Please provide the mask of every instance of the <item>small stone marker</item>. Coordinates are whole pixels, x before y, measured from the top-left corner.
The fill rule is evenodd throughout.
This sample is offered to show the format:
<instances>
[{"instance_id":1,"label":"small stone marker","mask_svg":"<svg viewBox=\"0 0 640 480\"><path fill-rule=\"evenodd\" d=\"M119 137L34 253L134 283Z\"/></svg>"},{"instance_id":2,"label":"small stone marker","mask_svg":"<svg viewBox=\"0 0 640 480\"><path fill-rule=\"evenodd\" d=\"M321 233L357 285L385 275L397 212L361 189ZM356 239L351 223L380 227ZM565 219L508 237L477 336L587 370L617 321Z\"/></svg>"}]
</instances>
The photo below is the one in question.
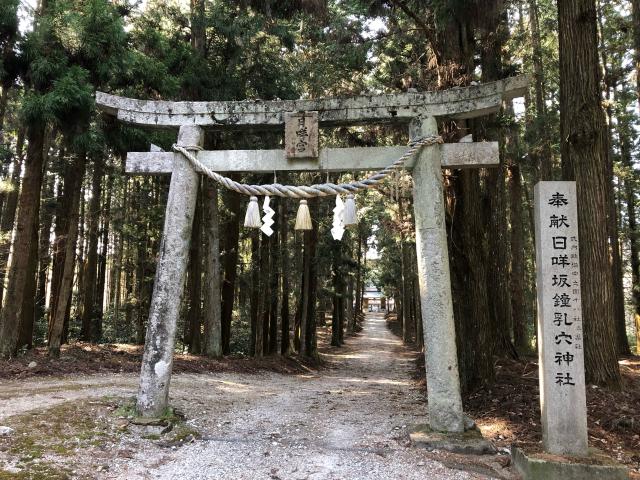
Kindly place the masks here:
<instances>
[{"instance_id":1,"label":"small stone marker","mask_svg":"<svg viewBox=\"0 0 640 480\"><path fill-rule=\"evenodd\" d=\"M540 397L544 447L547 452L560 455L587 456L587 426L583 342L576 186L573 181L555 182L538 182L535 188L535 221L538 321Z\"/></svg>"},{"instance_id":2,"label":"small stone marker","mask_svg":"<svg viewBox=\"0 0 640 480\"><path fill-rule=\"evenodd\" d=\"M285 112L284 116L285 120L285 154L286 158L318 158L318 140L319 136L318 125L318 111L308 111L306 112Z\"/></svg>"}]
</instances>

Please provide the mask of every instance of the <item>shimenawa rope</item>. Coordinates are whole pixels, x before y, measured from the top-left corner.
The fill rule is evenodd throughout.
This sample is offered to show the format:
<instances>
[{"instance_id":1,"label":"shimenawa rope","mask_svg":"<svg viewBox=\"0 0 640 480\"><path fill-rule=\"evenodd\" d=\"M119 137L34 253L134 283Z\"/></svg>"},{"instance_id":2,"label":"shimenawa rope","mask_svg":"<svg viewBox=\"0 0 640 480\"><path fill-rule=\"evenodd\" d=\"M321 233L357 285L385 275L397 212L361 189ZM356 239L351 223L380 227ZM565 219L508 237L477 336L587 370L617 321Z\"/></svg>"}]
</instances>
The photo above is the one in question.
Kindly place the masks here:
<instances>
[{"instance_id":1,"label":"shimenawa rope","mask_svg":"<svg viewBox=\"0 0 640 480\"><path fill-rule=\"evenodd\" d=\"M174 150L183 154L197 170L229 189L245 195L252 196L272 195L297 199L329 196L334 195L355 193L368 188L372 188L393 172L404 167L405 162L415 154L421 147L443 143L442 138L437 135L419 138L410 142L404 154L394 162L383 169L362 180L339 184L327 183L304 186L282 185L278 183L259 185L250 185L237 182L213 171L197 159L192 151L201 150L201 147L173 145Z\"/></svg>"}]
</instances>

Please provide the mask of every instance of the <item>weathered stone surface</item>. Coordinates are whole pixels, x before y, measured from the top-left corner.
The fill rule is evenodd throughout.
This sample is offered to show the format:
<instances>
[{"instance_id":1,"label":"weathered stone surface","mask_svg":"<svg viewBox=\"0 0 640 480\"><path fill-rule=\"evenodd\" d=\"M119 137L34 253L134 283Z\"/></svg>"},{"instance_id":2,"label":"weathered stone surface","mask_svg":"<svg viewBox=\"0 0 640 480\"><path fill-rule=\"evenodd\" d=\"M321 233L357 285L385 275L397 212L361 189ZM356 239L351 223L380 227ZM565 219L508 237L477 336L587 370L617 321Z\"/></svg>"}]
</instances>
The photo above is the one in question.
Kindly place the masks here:
<instances>
[{"instance_id":1,"label":"weathered stone surface","mask_svg":"<svg viewBox=\"0 0 640 480\"><path fill-rule=\"evenodd\" d=\"M173 429L173 425L167 422L163 423L155 424L145 424L135 423L131 422L128 427L129 431L138 435L143 436L157 436L165 434L169 432Z\"/></svg>"},{"instance_id":2,"label":"weathered stone surface","mask_svg":"<svg viewBox=\"0 0 640 480\"><path fill-rule=\"evenodd\" d=\"M434 432L429 425L417 425L410 431L410 440L417 446L425 448L429 450L442 450L455 453L479 455L488 454L494 454L497 452L494 446L484 438L479 430L475 429L457 433L453 432Z\"/></svg>"},{"instance_id":3,"label":"weathered stone surface","mask_svg":"<svg viewBox=\"0 0 640 480\"><path fill-rule=\"evenodd\" d=\"M547 452L561 455L565 454L579 456L587 454L587 420L584 373L578 237L577 202L575 182L539 182L534 189L535 205L536 263L537 275L539 366L540 396L544 447Z\"/></svg>"},{"instance_id":4,"label":"weathered stone surface","mask_svg":"<svg viewBox=\"0 0 640 480\"><path fill-rule=\"evenodd\" d=\"M583 459L583 463L578 459L570 459L545 455L528 455L517 447L512 447L512 458L514 466L524 480L625 480L629 478L628 469L594 449L590 449L588 458Z\"/></svg>"},{"instance_id":5,"label":"weathered stone surface","mask_svg":"<svg viewBox=\"0 0 640 480\"><path fill-rule=\"evenodd\" d=\"M285 124L285 157L289 159L308 158L318 158L319 131L318 126L318 112L314 111L308 112L284 112Z\"/></svg>"},{"instance_id":6,"label":"weathered stone surface","mask_svg":"<svg viewBox=\"0 0 640 480\"><path fill-rule=\"evenodd\" d=\"M318 159L301 159L289 160L285 158L283 150L224 150L199 152L198 157L207 167L216 172L262 172L285 171L370 171L384 168L404 154L407 146L393 146L391 147L334 148L321 148ZM490 167L499 165L498 142L479 142L477 143L449 143L431 147L440 150L441 161L443 168L469 168ZM128 152L125 171L132 174L170 174L174 163L181 154L170 152ZM405 164L408 169L413 168L415 161L414 157Z\"/></svg>"},{"instance_id":7,"label":"weathered stone surface","mask_svg":"<svg viewBox=\"0 0 640 480\"><path fill-rule=\"evenodd\" d=\"M173 361L176 327L184 284L195 208L198 191L198 175L186 159L182 158L180 162L174 163L167 204L164 227L148 321L137 402L137 410L144 417L161 417L167 407L170 379ZM186 146L202 146L204 138L202 128L195 126L185 126L180 129L178 144Z\"/></svg>"},{"instance_id":8,"label":"weathered stone surface","mask_svg":"<svg viewBox=\"0 0 640 480\"><path fill-rule=\"evenodd\" d=\"M105 112L118 116L119 120L133 124L162 127L178 127L182 125L198 125L212 128L281 127L284 123L284 112L309 111L318 111L320 126L347 125L366 123L407 122L419 116L462 118L478 117L499 110L503 101L523 95L529 82L528 76L517 76L493 82L462 88L420 93L403 93L380 95L364 95L347 98L329 98L305 100L282 100L268 101L258 100L218 102L182 102L138 100L96 92L96 105Z\"/></svg>"},{"instance_id":9,"label":"weathered stone surface","mask_svg":"<svg viewBox=\"0 0 640 480\"><path fill-rule=\"evenodd\" d=\"M9 436L13 434L15 430L10 427L6 426L0 426L0 436Z\"/></svg>"},{"instance_id":10,"label":"weathered stone surface","mask_svg":"<svg viewBox=\"0 0 640 480\"><path fill-rule=\"evenodd\" d=\"M422 150L413 170L415 223L419 286L424 327L424 337L428 400L429 420L432 431L464 432L464 418L460 391L451 288L442 183L441 163L438 148L427 147ZM411 125L411 137L438 133L436 119L432 117L423 121L419 120Z\"/></svg>"}]
</instances>

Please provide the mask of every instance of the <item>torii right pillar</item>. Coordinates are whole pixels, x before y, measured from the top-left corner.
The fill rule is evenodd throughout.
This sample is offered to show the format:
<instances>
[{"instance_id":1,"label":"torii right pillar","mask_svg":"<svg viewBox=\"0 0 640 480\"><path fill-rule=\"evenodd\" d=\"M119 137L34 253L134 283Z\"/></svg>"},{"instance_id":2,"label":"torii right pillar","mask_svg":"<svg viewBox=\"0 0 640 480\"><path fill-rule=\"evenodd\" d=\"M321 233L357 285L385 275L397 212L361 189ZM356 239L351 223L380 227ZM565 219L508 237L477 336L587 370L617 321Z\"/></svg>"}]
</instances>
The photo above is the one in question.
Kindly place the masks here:
<instances>
[{"instance_id":1,"label":"torii right pillar","mask_svg":"<svg viewBox=\"0 0 640 480\"><path fill-rule=\"evenodd\" d=\"M439 145L423 147L416 161L413 170L415 226L418 272L423 328L428 398L429 425L432 430L444 432L463 432L465 424L461 397L451 287L444 204L442 168ZM414 119L410 126L411 139L438 134L437 123L434 117Z\"/></svg>"}]
</instances>

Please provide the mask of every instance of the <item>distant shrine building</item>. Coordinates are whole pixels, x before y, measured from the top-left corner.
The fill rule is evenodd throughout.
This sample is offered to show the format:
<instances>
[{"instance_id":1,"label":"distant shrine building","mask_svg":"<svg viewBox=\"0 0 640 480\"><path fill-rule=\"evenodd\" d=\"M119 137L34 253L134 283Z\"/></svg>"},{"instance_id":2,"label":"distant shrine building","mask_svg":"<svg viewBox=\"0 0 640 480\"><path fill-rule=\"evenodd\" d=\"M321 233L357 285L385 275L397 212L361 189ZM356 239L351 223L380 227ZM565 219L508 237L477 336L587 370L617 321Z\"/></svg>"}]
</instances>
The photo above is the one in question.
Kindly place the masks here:
<instances>
[{"instance_id":1,"label":"distant shrine building","mask_svg":"<svg viewBox=\"0 0 640 480\"><path fill-rule=\"evenodd\" d=\"M365 311L372 312L386 312L388 309L393 311L393 298L387 299L383 292L379 288L374 285L367 285L364 290L363 300L364 300L363 304Z\"/></svg>"}]
</instances>

